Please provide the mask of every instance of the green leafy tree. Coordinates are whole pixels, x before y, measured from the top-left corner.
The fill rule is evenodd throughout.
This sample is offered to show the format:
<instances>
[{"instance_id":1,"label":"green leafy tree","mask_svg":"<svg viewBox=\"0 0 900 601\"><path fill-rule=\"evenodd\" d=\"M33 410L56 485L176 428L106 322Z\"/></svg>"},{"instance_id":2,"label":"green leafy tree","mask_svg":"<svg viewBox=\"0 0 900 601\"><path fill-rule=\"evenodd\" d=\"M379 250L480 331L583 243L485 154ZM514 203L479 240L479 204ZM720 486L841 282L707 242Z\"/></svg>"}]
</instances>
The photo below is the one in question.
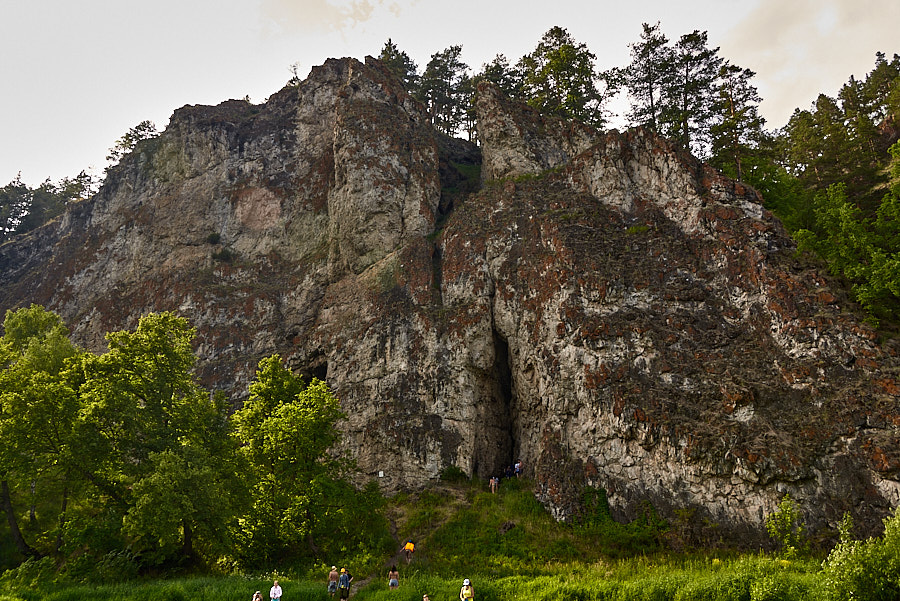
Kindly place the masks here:
<instances>
[{"instance_id":1,"label":"green leafy tree","mask_svg":"<svg viewBox=\"0 0 900 601\"><path fill-rule=\"evenodd\" d=\"M139 142L157 137L159 134L154 123L149 120L145 120L131 128L121 137L117 140L113 147L109 149L109 153L106 159L112 164L116 164L127 154L134 150Z\"/></svg>"},{"instance_id":2,"label":"green leafy tree","mask_svg":"<svg viewBox=\"0 0 900 601\"><path fill-rule=\"evenodd\" d=\"M874 218L866 218L858 206L849 201L844 184L835 184L816 197L814 230L800 230L795 233L800 248L813 251L828 262L830 272L846 277L851 284L854 296L876 321L883 318L893 319L900 306L900 200L900 142L892 147L894 180L890 192L883 198Z\"/></svg>"},{"instance_id":3,"label":"green leafy tree","mask_svg":"<svg viewBox=\"0 0 900 601\"><path fill-rule=\"evenodd\" d=\"M77 412L77 398L64 373L68 363L80 353L68 339L68 332L58 316L36 305L7 313L4 322L4 334L0 341L0 436L3 441L0 453L0 498L14 542L22 555L34 557L50 553L58 553L62 542L62 532L72 483L70 443L72 428ZM32 534L32 543L28 542L20 527L15 506L14 491L30 489L31 495L20 494L19 498L28 497L30 502L27 530ZM44 500L40 519L36 510L38 496ZM58 499L59 503L54 506L49 499Z\"/></svg>"},{"instance_id":4,"label":"green leafy tree","mask_svg":"<svg viewBox=\"0 0 900 601\"><path fill-rule=\"evenodd\" d=\"M521 89L527 103L542 113L581 121L600 128L605 122L604 104L614 91L611 77L597 75L595 68L596 57L585 44L576 42L566 29L556 26L546 32L533 52L521 58L517 65L517 70L521 75ZM602 90L597 84L601 82L607 84Z\"/></svg>"},{"instance_id":5,"label":"green leafy tree","mask_svg":"<svg viewBox=\"0 0 900 601\"><path fill-rule=\"evenodd\" d=\"M100 356L86 355L81 367L85 378L79 392L83 400L76 427L81 472L96 491L96 502L121 516L127 543L151 564L174 559L187 563L199 557L213 558L229 546L229 530L236 511L238 481L235 477L234 449L227 434L226 407L224 400L199 387L193 375L195 359L191 346L195 333L185 320L169 312L144 316L135 330L107 333L108 352Z\"/></svg>"},{"instance_id":6,"label":"green leafy tree","mask_svg":"<svg viewBox=\"0 0 900 601\"><path fill-rule=\"evenodd\" d=\"M378 57L385 65L403 84L407 91L411 93L415 91L418 86L419 78L416 64L405 51L401 51L389 37L383 47Z\"/></svg>"},{"instance_id":7,"label":"green leafy tree","mask_svg":"<svg viewBox=\"0 0 900 601\"><path fill-rule=\"evenodd\" d=\"M236 437L242 444L241 450L250 467L253 506L242 522L242 562L249 567L284 565L303 557L321 557L356 544L373 544L385 528L378 514L382 503L375 487L359 492L343 480L352 466L348 461L330 452L338 439L337 422L343 417L338 403L324 382L317 379L308 384L285 368L280 357L275 355L261 361L247 401L233 416Z\"/></svg>"},{"instance_id":8,"label":"green leafy tree","mask_svg":"<svg viewBox=\"0 0 900 601\"><path fill-rule=\"evenodd\" d=\"M841 540L831 552L823 564L824 588L828 599L839 601L850 599L861 601L886 601L900 598L900 509L895 509L892 515L884 520L885 529L882 536L864 541L853 540L849 535L842 535Z\"/></svg>"},{"instance_id":9,"label":"green leafy tree","mask_svg":"<svg viewBox=\"0 0 900 601\"><path fill-rule=\"evenodd\" d=\"M806 536L801 514L794 500L787 493L782 499L776 511L765 517L766 530L779 546L780 553L787 558L792 558L803 552L806 546Z\"/></svg>"}]
</instances>

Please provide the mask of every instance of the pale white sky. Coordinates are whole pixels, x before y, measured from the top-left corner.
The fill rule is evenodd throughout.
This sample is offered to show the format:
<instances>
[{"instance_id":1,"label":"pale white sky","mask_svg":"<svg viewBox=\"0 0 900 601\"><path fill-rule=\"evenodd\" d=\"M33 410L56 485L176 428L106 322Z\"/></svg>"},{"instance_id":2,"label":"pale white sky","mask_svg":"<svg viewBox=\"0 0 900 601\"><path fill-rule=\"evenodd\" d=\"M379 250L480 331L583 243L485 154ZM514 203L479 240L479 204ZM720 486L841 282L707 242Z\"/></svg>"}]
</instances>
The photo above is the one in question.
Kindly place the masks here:
<instances>
[{"instance_id":1,"label":"pale white sky","mask_svg":"<svg viewBox=\"0 0 900 601\"><path fill-rule=\"evenodd\" d=\"M33 187L48 177L55 181L89 168L101 176L108 148L129 128L148 118L162 130L175 109L186 104L212 104L246 95L260 103L287 83L292 63L300 62L301 77L330 57L377 55L389 37L423 69L432 54L454 44L463 45L463 60L475 71L500 52L512 62L534 49L542 34L558 24L596 53L598 69L628 64L630 43L638 41L643 22L658 22L671 40L696 29L708 31L711 46L720 46L723 58L758 72L755 82L764 99L761 109L771 129L784 125L795 107L808 108L820 91L833 96L852 73L859 79L874 67L875 52L900 53L900 0L399 0L0 0L0 187L11 181L20 170L24 181Z\"/></svg>"}]
</instances>

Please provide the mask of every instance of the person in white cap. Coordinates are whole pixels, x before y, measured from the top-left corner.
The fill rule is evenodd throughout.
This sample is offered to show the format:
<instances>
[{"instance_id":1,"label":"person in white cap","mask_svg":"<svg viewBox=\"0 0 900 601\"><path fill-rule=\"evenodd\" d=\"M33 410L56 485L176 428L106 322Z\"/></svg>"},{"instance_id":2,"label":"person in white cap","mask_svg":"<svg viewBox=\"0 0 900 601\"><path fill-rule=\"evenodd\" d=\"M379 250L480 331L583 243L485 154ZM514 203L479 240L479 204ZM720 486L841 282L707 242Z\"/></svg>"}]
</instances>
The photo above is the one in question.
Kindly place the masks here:
<instances>
[{"instance_id":1,"label":"person in white cap","mask_svg":"<svg viewBox=\"0 0 900 601\"><path fill-rule=\"evenodd\" d=\"M469 579L464 579L462 588L461 588L459 597L461 601L474 601L475 596L474 589L471 584Z\"/></svg>"}]
</instances>

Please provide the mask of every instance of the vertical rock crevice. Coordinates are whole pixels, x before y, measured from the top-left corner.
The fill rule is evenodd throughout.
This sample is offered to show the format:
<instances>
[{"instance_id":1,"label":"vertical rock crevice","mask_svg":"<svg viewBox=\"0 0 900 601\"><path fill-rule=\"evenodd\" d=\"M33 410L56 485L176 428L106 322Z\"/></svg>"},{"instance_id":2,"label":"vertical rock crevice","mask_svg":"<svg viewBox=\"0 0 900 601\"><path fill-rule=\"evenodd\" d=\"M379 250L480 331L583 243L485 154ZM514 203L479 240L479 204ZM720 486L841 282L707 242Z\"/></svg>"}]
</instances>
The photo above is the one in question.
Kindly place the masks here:
<instances>
[{"instance_id":1,"label":"vertical rock crevice","mask_svg":"<svg viewBox=\"0 0 900 601\"><path fill-rule=\"evenodd\" d=\"M473 475L484 478L502 474L505 467L513 463L516 440L513 430L513 413L516 407L510 348L507 340L494 328L492 332L494 355L494 360L488 378L488 389L484 405L477 408L479 422L476 426L478 430L474 452Z\"/></svg>"}]
</instances>

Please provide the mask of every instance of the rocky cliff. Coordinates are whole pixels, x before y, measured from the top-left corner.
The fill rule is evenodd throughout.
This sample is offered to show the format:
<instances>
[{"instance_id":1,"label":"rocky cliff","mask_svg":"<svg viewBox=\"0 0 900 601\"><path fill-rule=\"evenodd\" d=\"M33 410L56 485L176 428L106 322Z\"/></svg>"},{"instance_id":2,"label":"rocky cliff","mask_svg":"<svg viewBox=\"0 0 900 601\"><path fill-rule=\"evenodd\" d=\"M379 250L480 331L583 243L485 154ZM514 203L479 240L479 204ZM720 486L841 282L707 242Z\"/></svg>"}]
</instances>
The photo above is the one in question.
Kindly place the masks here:
<instances>
[{"instance_id":1,"label":"rocky cliff","mask_svg":"<svg viewBox=\"0 0 900 601\"><path fill-rule=\"evenodd\" d=\"M115 168L96 197L71 207L62 219L0 248L0 309L38 302L62 314L80 343L103 351L103 332L133 326L146 311L175 310L197 326L201 379L241 400L259 358L280 352L297 372L327 379L346 411L344 445L386 490L421 487L451 464L483 479L521 458L541 500L561 519L574 514L584 487L605 488L615 517L632 517L647 500L665 516L692 516L686 530L714 523L719 534L760 537L763 518L788 491L804 508L810 528L823 532L848 511L871 530L889 507L900 503L900 414L897 351L851 313L843 292L797 258L791 241L755 193L643 130L601 133L581 125L543 117L482 85L477 102L480 148L436 134L419 106L377 61L330 60L259 107L243 101L180 108L160 137L142 143Z\"/></svg>"}]
</instances>

